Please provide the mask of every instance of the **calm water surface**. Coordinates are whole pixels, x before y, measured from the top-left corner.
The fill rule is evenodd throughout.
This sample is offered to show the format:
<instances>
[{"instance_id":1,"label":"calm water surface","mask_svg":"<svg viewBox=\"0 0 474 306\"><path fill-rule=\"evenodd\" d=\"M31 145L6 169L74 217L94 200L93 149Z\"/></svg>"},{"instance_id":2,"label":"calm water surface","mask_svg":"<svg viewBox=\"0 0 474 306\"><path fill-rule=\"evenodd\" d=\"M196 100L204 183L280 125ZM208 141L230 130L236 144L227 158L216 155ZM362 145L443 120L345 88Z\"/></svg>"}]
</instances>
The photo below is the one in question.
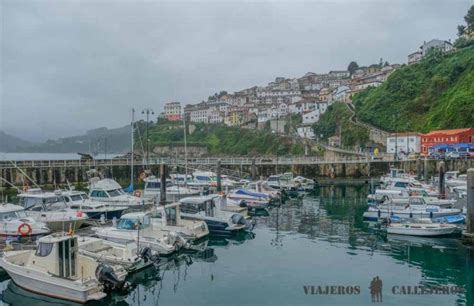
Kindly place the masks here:
<instances>
[{"instance_id":1,"label":"calm water surface","mask_svg":"<svg viewBox=\"0 0 474 306\"><path fill-rule=\"evenodd\" d=\"M365 199L367 192L364 187L321 188L300 202L287 202L279 208L272 208L267 216L258 217L254 234L234 240L211 240L207 242L207 251L203 253L185 254L171 260L158 270L149 269L133 276L140 284L129 294L124 296L116 295L103 301L99 305L207 305L373 305L473 305L472 293L474 274L474 251L463 246L458 239L435 239L388 237L379 236L362 221L362 213L366 208ZM31 294L17 287L4 277L0 287L3 302L13 305L61 305L66 303ZM462 287L466 293L445 295L401 295L392 293L392 286L420 286L453 286ZM360 294L346 295L306 295L303 286L360 286ZM368 287L370 282L376 275L383 279L383 303L372 303Z\"/></svg>"}]
</instances>

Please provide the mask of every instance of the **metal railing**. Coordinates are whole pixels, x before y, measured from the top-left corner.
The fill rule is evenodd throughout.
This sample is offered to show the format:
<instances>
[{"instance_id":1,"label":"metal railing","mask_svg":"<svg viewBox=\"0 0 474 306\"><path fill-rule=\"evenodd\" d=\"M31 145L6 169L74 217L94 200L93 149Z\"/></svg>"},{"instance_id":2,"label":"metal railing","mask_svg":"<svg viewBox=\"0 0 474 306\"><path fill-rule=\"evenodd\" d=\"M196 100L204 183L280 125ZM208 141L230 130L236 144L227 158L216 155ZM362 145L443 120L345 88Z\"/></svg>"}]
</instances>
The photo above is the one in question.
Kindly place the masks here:
<instances>
[{"instance_id":1,"label":"metal railing","mask_svg":"<svg viewBox=\"0 0 474 306\"><path fill-rule=\"evenodd\" d=\"M300 165L344 163L393 162L393 157L388 156L384 156L380 159L374 160L367 156L351 156L343 158L325 159L321 157L313 156L305 157L259 157L255 158L251 157L219 157L197 158L188 158L187 162L182 158L172 158L168 157L162 158L150 158L149 165L155 165L166 164L170 166L177 165L182 166L186 164L190 165L216 165L219 159L222 165L227 165L236 166L243 165L247 166L255 163L255 165ZM87 160L58 160L0 161L0 169L19 168L57 168L80 167L87 167L92 168L97 167L120 166L130 166L131 159L109 159ZM134 164L138 166L144 164L142 160L135 160Z\"/></svg>"}]
</instances>

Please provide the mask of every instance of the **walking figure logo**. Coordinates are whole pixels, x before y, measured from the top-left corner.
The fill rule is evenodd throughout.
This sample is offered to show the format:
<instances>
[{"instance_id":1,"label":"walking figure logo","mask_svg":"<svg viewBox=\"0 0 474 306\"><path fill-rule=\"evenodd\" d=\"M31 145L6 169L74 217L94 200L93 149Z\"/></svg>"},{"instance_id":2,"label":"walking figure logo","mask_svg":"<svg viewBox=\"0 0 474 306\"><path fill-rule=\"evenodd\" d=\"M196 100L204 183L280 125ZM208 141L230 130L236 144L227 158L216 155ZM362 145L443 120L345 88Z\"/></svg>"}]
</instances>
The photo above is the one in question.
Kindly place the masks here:
<instances>
[{"instance_id":1,"label":"walking figure logo","mask_svg":"<svg viewBox=\"0 0 474 306\"><path fill-rule=\"evenodd\" d=\"M372 302L376 302L378 303L382 302L382 293L383 283L379 276L377 276L373 278L373 279L370 283L370 287L369 287L371 295Z\"/></svg>"}]
</instances>

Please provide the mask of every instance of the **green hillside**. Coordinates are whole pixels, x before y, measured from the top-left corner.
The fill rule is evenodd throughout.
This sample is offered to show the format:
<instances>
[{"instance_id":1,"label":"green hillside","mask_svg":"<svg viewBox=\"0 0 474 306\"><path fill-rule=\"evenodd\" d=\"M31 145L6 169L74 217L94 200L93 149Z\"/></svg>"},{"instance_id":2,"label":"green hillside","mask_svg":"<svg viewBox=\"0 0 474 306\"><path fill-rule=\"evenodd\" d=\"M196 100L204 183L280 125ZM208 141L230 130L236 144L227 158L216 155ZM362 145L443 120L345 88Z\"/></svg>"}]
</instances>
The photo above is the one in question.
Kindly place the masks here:
<instances>
[{"instance_id":1,"label":"green hillside","mask_svg":"<svg viewBox=\"0 0 474 306\"><path fill-rule=\"evenodd\" d=\"M369 135L368 130L355 125L350 119L352 114L351 113L343 102L335 102L334 104L330 105L325 113L321 115L320 120L312 126L316 135L324 140L334 135L338 134L340 129L341 138L342 145L347 147L350 146L364 146L369 140Z\"/></svg>"},{"instance_id":2,"label":"green hillside","mask_svg":"<svg viewBox=\"0 0 474 306\"><path fill-rule=\"evenodd\" d=\"M294 144L291 138L278 136L267 130L244 129L236 127L228 127L224 125L208 124L195 124L195 130L187 134L187 145L197 144L206 146L210 155L285 155L290 154L294 155L303 154L304 150L301 144ZM151 146L155 145L184 144L184 135L181 123L176 123L160 120L150 128L149 135ZM142 128L141 135L145 134Z\"/></svg>"},{"instance_id":3,"label":"green hillside","mask_svg":"<svg viewBox=\"0 0 474 306\"><path fill-rule=\"evenodd\" d=\"M474 45L446 55L440 53L433 50L419 63L402 67L396 71L380 86L376 88L370 88L356 95L353 99L358 119L372 124L386 130L393 131L409 130L423 132L438 129L448 129L474 126Z\"/></svg>"}]
</instances>

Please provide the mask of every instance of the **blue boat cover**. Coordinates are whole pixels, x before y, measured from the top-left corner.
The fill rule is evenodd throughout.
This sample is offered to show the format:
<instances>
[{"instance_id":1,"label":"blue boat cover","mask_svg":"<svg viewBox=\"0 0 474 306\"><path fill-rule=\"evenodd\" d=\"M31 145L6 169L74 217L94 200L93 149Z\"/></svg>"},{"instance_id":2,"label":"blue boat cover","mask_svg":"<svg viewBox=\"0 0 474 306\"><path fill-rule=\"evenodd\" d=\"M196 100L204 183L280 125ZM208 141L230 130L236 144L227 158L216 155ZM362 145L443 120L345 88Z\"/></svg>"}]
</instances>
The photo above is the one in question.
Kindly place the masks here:
<instances>
[{"instance_id":1,"label":"blue boat cover","mask_svg":"<svg viewBox=\"0 0 474 306\"><path fill-rule=\"evenodd\" d=\"M255 192L244 189L239 189L234 193L239 194L246 195L250 196L263 198L267 198L268 196L267 194Z\"/></svg>"}]
</instances>

